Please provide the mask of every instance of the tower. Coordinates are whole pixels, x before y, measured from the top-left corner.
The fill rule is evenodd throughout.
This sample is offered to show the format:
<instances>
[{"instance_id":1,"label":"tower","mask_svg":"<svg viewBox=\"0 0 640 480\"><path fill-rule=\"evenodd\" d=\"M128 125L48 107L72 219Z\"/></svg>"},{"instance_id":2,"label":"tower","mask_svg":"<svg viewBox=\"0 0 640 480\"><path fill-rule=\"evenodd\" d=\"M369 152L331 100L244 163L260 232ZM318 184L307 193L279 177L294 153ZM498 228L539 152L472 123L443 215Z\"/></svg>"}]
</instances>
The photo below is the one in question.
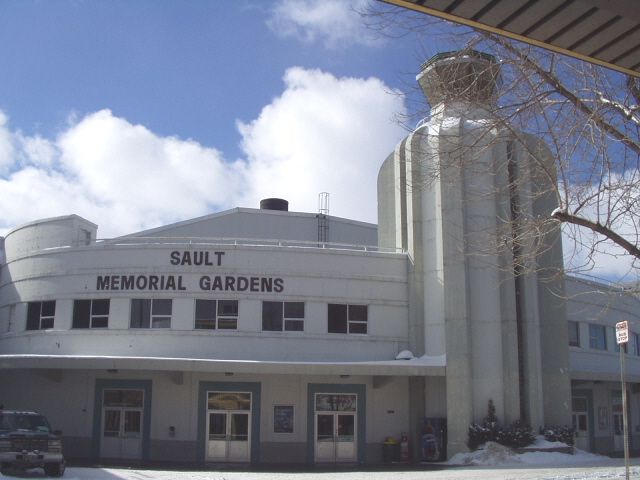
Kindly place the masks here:
<instances>
[{"instance_id":1,"label":"tower","mask_svg":"<svg viewBox=\"0 0 640 480\"><path fill-rule=\"evenodd\" d=\"M430 118L400 143L382 165L378 179L379 244L383 247L401 247L409 253L409 330L414 354L446 355L446 378L425 378L410 383L410 413L414 422L422 416L446 416L448 427L448 456L465 450L469 423L481 421L486 414L488 401L492 400L501 423L523 420L533 427L570 422L570 389L568 373L568 346L560 235L558 227L527 231L536 218L547 218L556 205L551 190L544 187L553 181L553 161L546 146L538 138L504 127L495 114L501 68L493 56L474 51L440 53L424 64L417 80L432 106Z\"/></svg>"}]
</instances>

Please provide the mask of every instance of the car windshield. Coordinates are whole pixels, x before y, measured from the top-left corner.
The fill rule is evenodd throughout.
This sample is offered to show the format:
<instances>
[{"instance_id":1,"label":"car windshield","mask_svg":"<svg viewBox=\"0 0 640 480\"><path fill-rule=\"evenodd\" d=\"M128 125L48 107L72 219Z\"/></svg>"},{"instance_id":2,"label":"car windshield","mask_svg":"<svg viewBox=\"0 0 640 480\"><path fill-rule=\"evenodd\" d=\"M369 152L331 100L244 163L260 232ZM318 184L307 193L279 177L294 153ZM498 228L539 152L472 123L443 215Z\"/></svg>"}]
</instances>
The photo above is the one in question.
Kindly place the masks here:
<instances>
[{"instance_id":1,"label":"car windshield","mask_svg":"<svg viewBox=\"0 0 640 480\"><path fill-rule=\"evenodd\" d=\"M14 414L4 414L0 413L0 430L11 431L29 431L44 432L48 433L50 429L49 425L45 417L40 415Z\"/></svg>"}]
</instances>

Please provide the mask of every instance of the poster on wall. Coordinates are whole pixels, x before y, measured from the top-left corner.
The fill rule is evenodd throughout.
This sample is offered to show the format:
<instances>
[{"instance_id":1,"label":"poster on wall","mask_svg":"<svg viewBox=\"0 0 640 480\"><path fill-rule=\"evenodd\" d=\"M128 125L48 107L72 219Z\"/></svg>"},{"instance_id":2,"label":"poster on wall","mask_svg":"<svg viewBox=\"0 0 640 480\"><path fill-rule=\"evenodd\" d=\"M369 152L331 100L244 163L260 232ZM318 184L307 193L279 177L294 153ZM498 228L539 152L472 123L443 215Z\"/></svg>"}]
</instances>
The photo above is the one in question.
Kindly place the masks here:
<instances>
[{"instance_id":1,"label":"poster on wall","mask_svg":"<svg viewBox=\"0 0 640 480\"><path fill-rule=\"evenodd\" d=\"M274 407L274 433L293 433L294 429L293 417L294 409L293 405L279 405Z\"/></svg>"},{"instance_id":2,"label":"poster on wall","mask_svg":"<svg viewBox=\"0 0 640 480\"><path fill-rule=\"evenodd\" d=\"M599 429L602 430L606 430L608 427L608 416L607 407L598 407L598 421Z\"/></svg>"}]
</instances>

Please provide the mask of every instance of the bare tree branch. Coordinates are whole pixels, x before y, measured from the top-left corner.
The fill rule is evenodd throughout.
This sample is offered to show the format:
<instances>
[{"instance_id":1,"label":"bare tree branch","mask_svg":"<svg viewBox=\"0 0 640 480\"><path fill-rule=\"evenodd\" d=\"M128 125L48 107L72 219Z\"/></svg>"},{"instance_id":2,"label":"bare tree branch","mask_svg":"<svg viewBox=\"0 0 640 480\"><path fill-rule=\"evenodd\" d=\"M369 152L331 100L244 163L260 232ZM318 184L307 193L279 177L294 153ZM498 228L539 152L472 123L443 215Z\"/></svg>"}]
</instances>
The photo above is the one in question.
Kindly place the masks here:
<instances>
[{"instance_id":1,"label":"bare tree branch","mask_svg":"<svg viewBox=\"0 0 640 480\"><path fill-rule=\"evenodd\" d=\"M640 259L640 249L635 245L628 241L623 237L605 226L576 215L572 215L564 211L557 209L552 213L551 217L561 222L569 223L587 228L602 235L617 244L624 248L627 252L635 257Z\"/></svg>"}]
</instances>

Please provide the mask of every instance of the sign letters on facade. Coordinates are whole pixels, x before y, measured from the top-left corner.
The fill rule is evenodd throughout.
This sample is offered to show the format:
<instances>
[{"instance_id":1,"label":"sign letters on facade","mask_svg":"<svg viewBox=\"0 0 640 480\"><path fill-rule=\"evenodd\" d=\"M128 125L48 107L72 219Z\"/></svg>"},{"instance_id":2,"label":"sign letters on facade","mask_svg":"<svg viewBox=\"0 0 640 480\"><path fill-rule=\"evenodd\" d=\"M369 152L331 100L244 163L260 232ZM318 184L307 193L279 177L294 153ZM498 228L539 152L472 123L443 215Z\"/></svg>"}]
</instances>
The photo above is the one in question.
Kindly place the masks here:
<instances>
[{"instance_id":1,"label":"sign letters on facade","mask_svg":"<svg viewBox=\"0 0 640 480\"><path fill-rule=\"evenodd\" d=\"M170 274L165 275L143 274L117 274L113 275L97 275L96 290L101 291L191 291L195 290L206 291L273 293L280 293L284 291L284 279L279 277L249 276L221 275L201 275L196 285L189 281L189 277ZM191 250L180 251L176 250L169 253L169 264L176 266L221 266L225 252L221 251Z\"/></svg>"}]
</instances>

